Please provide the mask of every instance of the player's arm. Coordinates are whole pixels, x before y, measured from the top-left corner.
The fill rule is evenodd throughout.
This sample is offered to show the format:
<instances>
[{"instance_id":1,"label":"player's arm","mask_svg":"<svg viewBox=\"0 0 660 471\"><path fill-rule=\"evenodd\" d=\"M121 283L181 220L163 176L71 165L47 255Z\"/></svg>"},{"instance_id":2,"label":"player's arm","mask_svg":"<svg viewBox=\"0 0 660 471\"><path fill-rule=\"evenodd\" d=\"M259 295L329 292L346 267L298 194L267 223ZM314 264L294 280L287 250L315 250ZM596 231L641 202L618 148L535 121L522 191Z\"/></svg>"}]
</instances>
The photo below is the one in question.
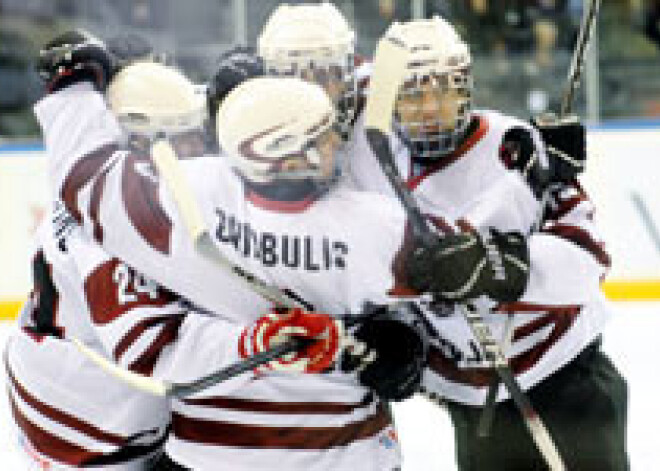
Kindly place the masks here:
<instances>
[{"instance_id":1,"label":"player's arm","mask_svg":"<svg viewBox=\"0 0 660 471\"><path fill-rule=\"evenodd\" d=\"M214 264L197 256L176 210L169 200L169 194L163 187L148 162L119 148L122 132L115 117L108 108L102 95L98 90L104 88L108 78L95 72L108 70L109 54L98 41L81 33L72 33L52 42L43 49L40 67L51 92L36 105L35 111L42 128L49 159L49 176L56 194L85 231L109 252L163 285L211 310L223 305L227 295L241 296L245 292L241 284L227 276L222 289L209 283L205 274L217 270ZM97 61L107 65L88 64Z\"/></svg>"},{"instance_id":2,"label":"player's arm","mask_svg":"<svg viewBox=\"0 0 660 471\"><path fill-rule=\"evenodd\" d=\"M534 129L528 135L534 137L524 149L544 148L549 164L549 170L547 182L542 189L545 193L543 217L538 225L540 230L531 234L528 240L530 251L530 283L522 301L541 303L564 304L583 304L598 292L600 283L610 266L609 256L604 247L604 243L593 219L594 207L576 179L583 170L586 157L585 127L573 117L561 120L533 120ZM518 153L521 158L513 162L521 168L529 168L530 150Z\"/></svg>"},{"instance_id":3,"label":"player's arm","mask_svg":"<svg viewBox=\"0 0 660 471\"><path fill-rule=\"evenodd\" d=\"M266 314L251 324L239 324L221 316L225 311L215 314L201 311L115 259L106 258L87 274L84 285L92 324L108 355L116 362L131 371L175 383L184 383L204 376L273 347L293 335L313 340L307 348L284 359L273 361L259 368L262 373L272 370L302 373L317 373L330 367L338 357L343 339L342 323L326 314L304 312L299 310ZM243 375L223 384L223 391L227 392L241 386L246 381L252 379L252 375ZM85 262L78 256L79 266Z\"/></svg>"}]
</instances>

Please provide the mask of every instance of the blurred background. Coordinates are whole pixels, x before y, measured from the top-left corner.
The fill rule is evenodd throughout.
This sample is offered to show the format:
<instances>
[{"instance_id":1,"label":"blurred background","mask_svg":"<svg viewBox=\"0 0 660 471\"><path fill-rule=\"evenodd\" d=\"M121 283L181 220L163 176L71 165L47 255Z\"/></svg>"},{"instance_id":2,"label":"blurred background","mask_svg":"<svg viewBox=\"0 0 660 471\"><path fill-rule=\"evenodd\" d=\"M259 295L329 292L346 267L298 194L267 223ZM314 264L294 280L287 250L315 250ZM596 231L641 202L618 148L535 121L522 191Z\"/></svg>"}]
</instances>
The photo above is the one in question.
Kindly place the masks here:
<instances>
[{"instance_id":1,"label":"blurred background","mask_svg":"<svg viewBox=\"0 0 660 471\"><path fill-rule=\"evenodd\" d=\"M253 44L265 20L279 2L271 0L31 0L0 0L0 140L28 140L38 138L38 129L29 109L41 91L32 64L39 46L59 32L79 25L105 39L125 32L136 32L149 38L157 50L184 69L189 75L201 81L208 77L220 52L234 43ZM377 39L391 21L440 15L454 22L474 52L477 106L496 108L522 117L556 108L567 71L584 4L583 0L336 0L336 4L352 22L357 33L359 52L371 54ZM590 57L585 68L585 85L579 95L576 109L592 123L624 118L660 118L660 0L604 0Z\"/></svg>"}]
</instances>

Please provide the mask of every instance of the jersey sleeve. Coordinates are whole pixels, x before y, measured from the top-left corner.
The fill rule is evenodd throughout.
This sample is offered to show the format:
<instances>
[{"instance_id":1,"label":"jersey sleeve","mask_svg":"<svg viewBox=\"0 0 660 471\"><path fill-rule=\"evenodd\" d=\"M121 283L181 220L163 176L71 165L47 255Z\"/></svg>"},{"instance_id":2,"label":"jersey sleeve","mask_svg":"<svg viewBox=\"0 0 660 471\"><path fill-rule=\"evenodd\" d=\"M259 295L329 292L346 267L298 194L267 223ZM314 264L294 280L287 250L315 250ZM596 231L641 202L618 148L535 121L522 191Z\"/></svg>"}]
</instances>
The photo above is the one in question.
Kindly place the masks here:
<instances>
[{"instance_id":1,"label":"jersey sleeve","mask_svg":"<svg viewBox=\"0 0 660 471\"><path fill-rule=\"evenodd\" d=\"M197 253L165 185L161 184L149 161L120 149L121 131L115 118L108 109L102 96L87 84L78 84L43 98L34 108L44 134L50 167L49 176L57 197L61 199L69 212L83 228L84 232L102 246L105 250L174 292L194 301L209 310L223 310L227 298L249 297L250 293L240 281Z\"/></svg>"},{"instance_id":2,"label":"jersey sleeve","mask_svg":"<svg viewBox=\"0 0 660 471\"><path fill-rule=\"evenodd\" d=\"M178 383L194 380L240 360L238 352L238 339L244 327L214 314L203 312L117 259L104 256L98 245L86 243L77 247L72 246L74 257L84 279L84 296L89 307L90 322L108 356L126 369L140 374ZM250 374L222 385L223 391L232 390L250 378ZM214 387L214 394L219 392Z\"/></svg>"},{"instance_id":3,"label":"jersey sleeve","mask_svg":"<svg viewBox=\"0 0 660 471\"><path fill-rule=\"evenodd\" d=\"M530 280L528 288L522 301L558 304L582 304L593 298L600 288L600 283L607 273L611 263L602 237L594 221L594 206L578 183L574 183L553 187L548 208L547 208L539 231L530 236L529 243L531 261Z\"/></svg>"}]
</instances>

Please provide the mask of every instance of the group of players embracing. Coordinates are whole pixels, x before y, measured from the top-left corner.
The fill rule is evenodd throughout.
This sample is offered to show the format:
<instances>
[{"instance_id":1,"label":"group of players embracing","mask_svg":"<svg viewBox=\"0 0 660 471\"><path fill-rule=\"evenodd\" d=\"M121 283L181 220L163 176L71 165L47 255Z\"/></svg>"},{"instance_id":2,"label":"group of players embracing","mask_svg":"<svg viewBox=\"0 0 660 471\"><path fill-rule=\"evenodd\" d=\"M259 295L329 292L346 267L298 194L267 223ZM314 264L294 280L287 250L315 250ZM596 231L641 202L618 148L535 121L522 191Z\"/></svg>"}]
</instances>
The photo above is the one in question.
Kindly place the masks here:
<instances>
[{"instance_id":1,"label":"group of players embracing","mask_svg":"<svg viewBox=\"0 0 660 471\"><path fill-rule=\"evenodd\" d=\"M105 43L83 31L66 32L43 47L37 62L47 93L35 106L46 149L53 207L36 236L33 264L34 288L5 351L9 396L20 440L32 469L177 470L400 470L402 460L388 403L422 393L447 409L455 428L458 469L464 470L628 470L625 442L627 384L599 348L600 336L611 309L598 287L610 264L593 220L594 208L577 181L586 153L583 126L575 120L526 121L473 107L470 48L441 17L392 24L381 40L406 52L387 117L386 147L424 219L424 232L383 169L370 135L369 107L379 98L375 84L398 79L377 74L388 69L355 57L355 33L333 4L279 5L263 27L256 50L240 47L226 52L205 89L195 85L175 68L155 61L149 47L126 38ZM292 351L220 382L179 394L152 394L136 386L135 375L167 385L182 385L296 340ZM107 373L84 349L133 374L131 381ZM488 395L492 419L486 438L476 435ZM498 384L496 371L513 372L515 389ZM533 405L519 413L519 390ZM503 348L509 363L492 353ZM539 428L551 438L540 444ZM420 424L432 433L436 424Z\"/></svg>"}]
</instances>

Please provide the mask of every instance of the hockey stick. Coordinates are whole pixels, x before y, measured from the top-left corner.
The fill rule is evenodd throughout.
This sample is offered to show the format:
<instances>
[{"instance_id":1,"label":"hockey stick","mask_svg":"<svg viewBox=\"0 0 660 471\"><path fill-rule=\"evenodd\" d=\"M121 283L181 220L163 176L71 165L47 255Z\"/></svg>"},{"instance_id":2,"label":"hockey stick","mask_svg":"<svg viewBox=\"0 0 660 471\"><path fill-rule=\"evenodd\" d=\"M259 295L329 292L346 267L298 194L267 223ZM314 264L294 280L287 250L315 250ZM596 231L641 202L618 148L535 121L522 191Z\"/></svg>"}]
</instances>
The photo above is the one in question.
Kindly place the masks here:
<instances>
[{"instance_id":1,"label":"hockey stick","mask_svg":"<svg viewBox=\"0 0 660 471\"><path fill-rule=\"evenodd\" d=\"M481 438L489 437L495 413L495 405L501 382L496 375L491 381L487 394L486 400L483 409L477 428L477 436ZM507 317L507 321L504 328L504 333L501 346L503 353L509 348L512 340L514 329L513 330L514 318L513 314L509 313Z\"/></svg>"},{"instance_id":2,"label":"hockey stick","mask_svg":"<svg viewBox=\"0 0 660 471\"><path fill-rule=\"evenodd\" d=\"M271 285L238 265L225 258L215 245L204 223L203 219L175 152L166 138L160 138L152 145L152 159L175 201L177 207L196 250L200 255L233 274L248 284L251 289L281 307L291 308L298 307L308 310L312 309L311 305L291 292Z\"/></svg>"},{"instance_id":3,"label":"hockey stick","mask_svg":"<svg viewBox=\"0 0 660 471\"><path fill-rule=\"evenodd\" d=\"M312 309L311 305L293 294L269 284L225 258L214 245L204 223L196 202L183 173L174 150L166 138L162 136L152 146L152 159L170 191L196 250L200 255L245 281L249 288L269 300L275 303L278 307ZM282 344L197 380L181 384L164 382L132 372L117 365L87 347L78 339L72 338L74 345L86 356L112 375L138 389L159 396L180 397L197 392L282 356L308 346L308 340L293 337ZM347 326L351 323L345 320L343 324Z\"/></svg>"},{"instance_id":4,"label":"hockey stick","mask_svg":"<svg viewBox=\"0 0 660 471\"><path fill-rule=\"evenodd\" d=\"M589 5L583 16L577 41L567 78L567 83L562 98L560 110L560 117L566 116L571 111L573 97L579 83L583 68L584 58L591 36L593 30L593 26L599 10L601 0L590 0Z\"/></svg>"},{"instance_id":5,"label":"hockey stick","mask_svg":"<svg viewBox=\"0 0 660 471\"><path fill-rule=\"evenodd\" d=\"M591 36L600 5L600 0L590 0L588 7L584 12L578 36L561 101L559 119L563 118L569 114L571 109L574 95L580 80L583 69L584 59ZM494 413L494 409L500 381L494 380L490 386L477 432L481 438L489 435ZM547 151L554 154L559 158L570 162L573 166L583 168L584 163L574 160L570 156L551 146L546 146ZM549 201L553 184L543 191L540 203L540 212L535 229L540 225L544 210ZM553 121L557 119L551 114L547 119Z\"/></svg>"},{"instance_id":6,"label":"hockey stick","mask_svg":"<svg viewBox=\"0 0 660 471\"><path fill-rule=\"evenodd\" d=\"M365 113L366 136L385 174L408 215L414 235L424 240L434 237L419 208L396 169L394 160L389 143L388 135L391 131L395 100L407 65L408 53L403 45L385 36L379 41L373 61L373 70ZM477 312L464 306L459 307L473 334L480 345L487 359L491 360L495 369L521 413L532 438L552 471L565 470L563 462L549 433L531 403L518 384L498 343L494 338L488 326Z\"/></svg>"},{"instance_id":7,"label":"hockey stick","mask_svg":"<svg viewBox=\"0 0 660 471\"><path fill-rule=\"evenodd\" d=\"M255 354L244 360L240 361L220 370L193 381L185 383L176 383L159 380L130 371L108 360L98 353L88 347L75 337L71 339L75 346L86 356L108 373L139 390L159 397L178 398L186 397L251 370L287 354L298 351L314 342L314 339L296 337L292 337L284 342L268 350Z\"/></svg>"}]
</instances>

